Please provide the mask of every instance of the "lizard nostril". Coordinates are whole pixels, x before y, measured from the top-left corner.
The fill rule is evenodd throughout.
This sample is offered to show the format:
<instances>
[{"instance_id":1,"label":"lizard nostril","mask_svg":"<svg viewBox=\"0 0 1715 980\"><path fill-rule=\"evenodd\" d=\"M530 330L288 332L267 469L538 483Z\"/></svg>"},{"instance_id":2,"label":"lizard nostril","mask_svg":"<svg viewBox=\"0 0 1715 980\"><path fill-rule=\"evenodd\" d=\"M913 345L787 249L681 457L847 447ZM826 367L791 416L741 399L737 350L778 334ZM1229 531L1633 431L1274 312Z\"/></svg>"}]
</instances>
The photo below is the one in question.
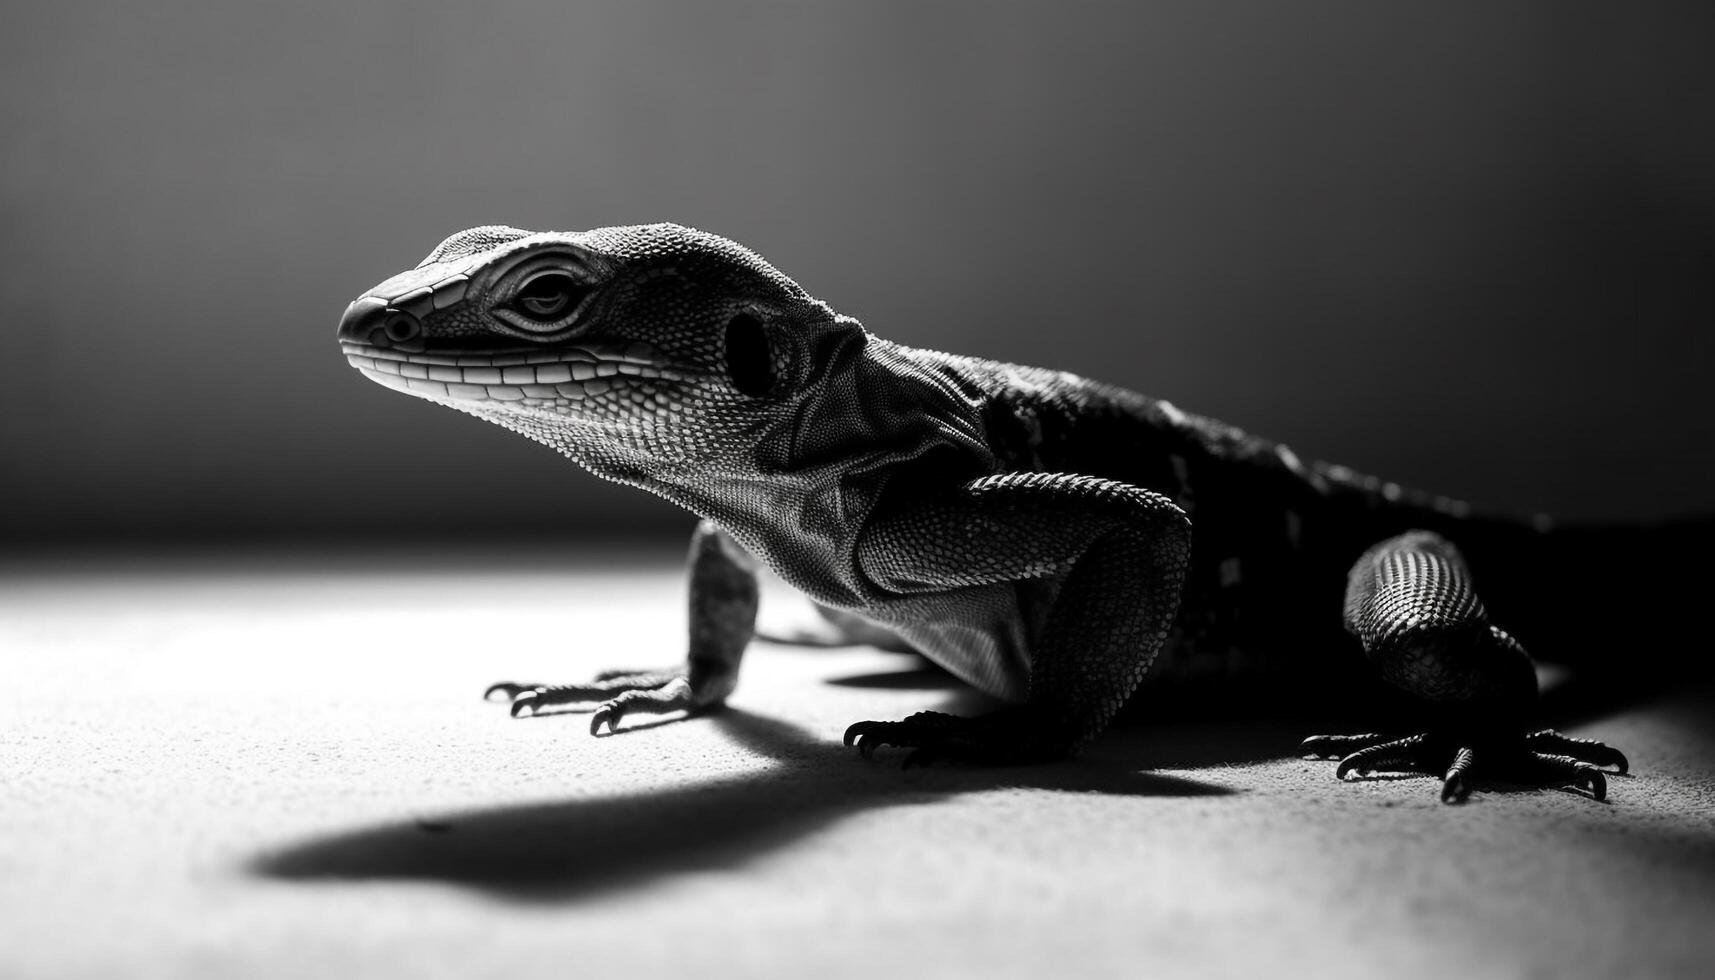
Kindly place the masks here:
<instances>
[{"instance_id":1,"label":"lizard nostril","mask_svg":"<svg viewBox=\"0 0 1715 980\"><path fill-rule=\"evenodd\" d=\"M415 338L421 331L421 325L419 320L414 316L406 312L398 310L389 310L383 325L386 336L395 343Z\"/></svg>"}]
</instances>

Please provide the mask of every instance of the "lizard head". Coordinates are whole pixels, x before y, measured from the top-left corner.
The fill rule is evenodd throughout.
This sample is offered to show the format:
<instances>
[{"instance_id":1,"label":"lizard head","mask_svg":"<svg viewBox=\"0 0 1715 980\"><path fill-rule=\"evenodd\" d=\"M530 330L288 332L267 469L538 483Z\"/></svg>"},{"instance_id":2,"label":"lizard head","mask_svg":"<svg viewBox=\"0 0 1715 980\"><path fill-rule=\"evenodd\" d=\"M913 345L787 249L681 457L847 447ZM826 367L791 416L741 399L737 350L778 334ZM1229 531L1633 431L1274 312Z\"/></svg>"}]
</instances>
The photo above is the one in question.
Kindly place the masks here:
<instances>
[{"instance_id":1,"label":"lizard head","mask_svg":"<svg viewBox=\"0 0 1715 980\"><path fill-rule=\"evenodd\" d=\"M754 253L724 238L674 224L602 228L582 233L534 232L503 226L474 227L445 239L417 266L370 289L348 307L339 325L339 340L350 363L377 383L485 418L558 449L604 475L629 482L662 475L662 469L699 467L790 425L795 403L867 337L859 323L836 314Z\"/></svg>"}]
</instances>

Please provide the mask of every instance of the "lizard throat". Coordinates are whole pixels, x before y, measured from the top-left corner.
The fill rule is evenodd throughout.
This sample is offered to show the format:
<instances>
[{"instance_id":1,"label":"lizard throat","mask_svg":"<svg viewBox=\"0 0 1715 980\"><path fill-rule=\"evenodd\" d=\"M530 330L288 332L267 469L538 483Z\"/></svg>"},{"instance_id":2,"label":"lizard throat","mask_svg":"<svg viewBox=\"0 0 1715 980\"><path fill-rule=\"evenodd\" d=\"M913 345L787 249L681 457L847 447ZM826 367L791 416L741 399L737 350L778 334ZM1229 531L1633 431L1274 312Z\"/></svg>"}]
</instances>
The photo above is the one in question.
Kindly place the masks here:
<instances>
[{"instance_id":1,"label":"lizard throat","mask_svg":"<svg viewBox=\"0 0 1715 980\"><path fill-rule=\"evenodd\" d=\"M349 363L372 381L403 392L437 400L570 409L576 403L590 399L616 397L647 411L680 409L676 382L686 380L685 372L663 364L649 344L635 343L625 346L590 345L458 353L408 352L347 341L341 345Z\"/></svg>"}]
</instances>

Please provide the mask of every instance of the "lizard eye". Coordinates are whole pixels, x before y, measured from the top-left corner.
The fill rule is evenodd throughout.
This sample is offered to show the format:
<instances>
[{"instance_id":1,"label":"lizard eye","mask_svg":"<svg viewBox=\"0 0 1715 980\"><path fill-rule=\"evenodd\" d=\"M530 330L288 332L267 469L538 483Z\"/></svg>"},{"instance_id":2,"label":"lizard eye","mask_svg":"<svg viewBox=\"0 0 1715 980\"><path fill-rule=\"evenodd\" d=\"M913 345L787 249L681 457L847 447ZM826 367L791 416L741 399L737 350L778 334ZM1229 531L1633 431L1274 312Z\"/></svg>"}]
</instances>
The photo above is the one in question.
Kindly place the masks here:
<instances>
[{"instance_id":1,"label":"lizard eye","mask_svg":"<svg viewBox=\"0 0 1715 980\"><path fill-rule=\"evenodd\" d=\"M750 314L741 313L729 320L725 333L725 353L728 372L734 386L740 393L753 397L764 397L771 392L777 381L768 337L759 320Z\"/></svg>"},{"instance_id":2,"label":"lizard eye","mask_svg":"<svg viewBox=\"0 0 1715 980\"><path fill-rule=\"evenodd\" d=\"M531 320L558 325L558 321L573 309L589 290L581 285L571 276L558 272L547 272L534 277L522 286L514 296L513 302L517 310Z\"/></svg>"}]
</instances>

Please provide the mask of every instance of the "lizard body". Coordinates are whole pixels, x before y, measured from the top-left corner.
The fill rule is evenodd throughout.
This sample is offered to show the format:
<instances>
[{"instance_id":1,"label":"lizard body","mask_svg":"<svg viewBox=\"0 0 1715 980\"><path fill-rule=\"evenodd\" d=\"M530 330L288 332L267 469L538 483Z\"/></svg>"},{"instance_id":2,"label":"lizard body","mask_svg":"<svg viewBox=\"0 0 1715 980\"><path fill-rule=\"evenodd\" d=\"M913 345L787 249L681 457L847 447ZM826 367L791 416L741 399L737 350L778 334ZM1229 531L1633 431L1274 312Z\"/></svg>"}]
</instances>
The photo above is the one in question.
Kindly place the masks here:
<instances>
[{"instance_id":1,"label":"lizard body","mask_svg":"<svg viewBox=\"0 0 1715 980\"><path fill-rule=\"evenodd\" d=\"M873 336L735 242L676 225L647 225L557 234L486 225L448 237L418 267L372 288L347 309L339 334L349 361L371 379L499 424L560 451L600 476L649 490L702 517L691 551L691 642L685 665L660 671L618 672L578 685L496 684L518 715L561 703L597 705L592 731L629 713L711 709L732 692L742 651L753 635L758 560L823 606L890 632L970 684L1015 706L974 720L924 712L902 722L859 722L846 736L868 755L886 743L914 748L907 761L1018 762L1057 758L1100 731L1149 673L1310 677L1318 651L1338 648L1340 629L1355 634L1385 680L1436 707L1438 722L1414 741L1362 736L1307 741L1315 753L1352 751L1340 769L1396 767L1443 774L1445 799L1464 799L1473 771L1575 783L1605 792L1599 765L1625 765L1614 749L1522 728L1536 685L1522 646L1490 621L1453 539L1496 562L1540 559L1542 527L1473 516L1466 505L1297 457L1290 449L1154 399L1075 375L905 347Z\"/></svg>"}]
</instances>

